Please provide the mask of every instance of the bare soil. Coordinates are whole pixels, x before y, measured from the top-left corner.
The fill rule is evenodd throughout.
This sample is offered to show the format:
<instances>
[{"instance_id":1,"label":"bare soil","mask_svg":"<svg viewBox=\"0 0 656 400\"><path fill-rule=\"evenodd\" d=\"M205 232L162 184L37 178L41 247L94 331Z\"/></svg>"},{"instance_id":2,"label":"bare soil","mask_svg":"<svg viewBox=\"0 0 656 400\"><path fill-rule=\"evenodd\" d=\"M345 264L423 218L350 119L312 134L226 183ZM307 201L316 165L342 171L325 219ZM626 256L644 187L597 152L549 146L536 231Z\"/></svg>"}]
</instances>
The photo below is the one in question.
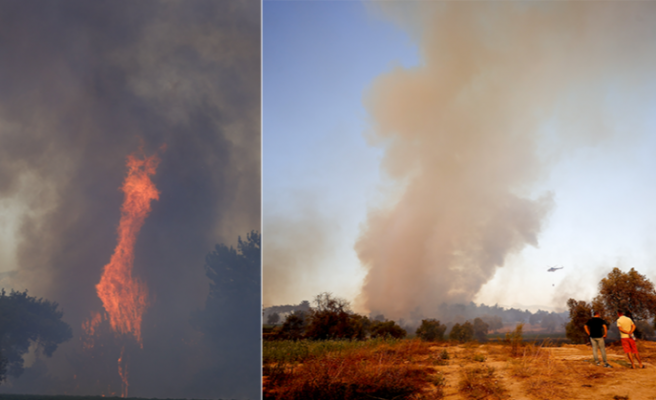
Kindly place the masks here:
<instances>
[{"instance_id":1,"label":"bare soil","mask_svg":"<svg viewBox=\"0 0 656 400\"><path fill-rule=\"evenodd\" d=\"M629 400L656 400L656 342L638 341L638 349L645 369L632 369L627 357L619 344L606 347L608 361L612 368L594 365L591 347L587 345L564 345L560 347L521 347L518 356L512 357L507 346L498 344L472 345L437 345L429 348L436 356L446 350L450 357L444 364L433 367L436 374L443 374L446 384L443 390L443 399L499 399L532 400L536 399ZM495 368L495 377L506 391L503 395L483 395L462 390L463 371L483 366Z\"/></svg>"}]
</instances>

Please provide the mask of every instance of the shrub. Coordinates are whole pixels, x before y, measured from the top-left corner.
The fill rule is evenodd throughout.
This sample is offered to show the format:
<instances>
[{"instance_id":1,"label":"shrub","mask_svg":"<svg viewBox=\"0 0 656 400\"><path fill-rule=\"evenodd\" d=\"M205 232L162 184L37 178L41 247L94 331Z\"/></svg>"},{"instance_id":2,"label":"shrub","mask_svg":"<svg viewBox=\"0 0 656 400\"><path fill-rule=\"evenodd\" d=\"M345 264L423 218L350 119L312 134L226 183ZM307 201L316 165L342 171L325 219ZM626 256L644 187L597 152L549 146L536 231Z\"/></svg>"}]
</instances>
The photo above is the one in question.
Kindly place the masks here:
<instances>
[{"instance_id":1,"label":"shrub","mask_svg":"<svg viewBox=\"0 0 656 400\"><path fill-rule=\"evenodd\" d=\"M461 343L464 343L473 340L474 334L474 329L472 324L467 320L463 325L455 324L450 333L448 337L452 340L455 340Z\"/></svg>"},{"instance_id":2,"label":"shrub","mask_svg":"<svg viewBox=\"0 0 656 400\"><path fill-rule=\"evenodd\" d=\"M425 341L439 341L443 340L444 333L446 330L446 326L440 323L440 321L433 319L424 319L419 327L416 331L416 336Z\"/></svg>"},{"instance_id":3,"label":"shrub","mask_svg":"<svg viewBox=\"0 0 656 400\"><path fill-rule=\"evenodd\" d=\"M506 333L505 338L505 343L511 346L511 355L514 357L521 355L519 350L523 344L523 324L519 323L516 327L514 331Z\"/></svg>"},{"instance_id":4,"label":"shrub","mask_svg":"<svg viewBox=\"0 0 656 400\"><path fill-rule=\"evenodd\" d=\"M407 333L406 331L393 321L388 321L384 322L374 321L371 325L371 338L385 338L390 337L398 339L405 337Z\"/></svg>"}]
</instances>

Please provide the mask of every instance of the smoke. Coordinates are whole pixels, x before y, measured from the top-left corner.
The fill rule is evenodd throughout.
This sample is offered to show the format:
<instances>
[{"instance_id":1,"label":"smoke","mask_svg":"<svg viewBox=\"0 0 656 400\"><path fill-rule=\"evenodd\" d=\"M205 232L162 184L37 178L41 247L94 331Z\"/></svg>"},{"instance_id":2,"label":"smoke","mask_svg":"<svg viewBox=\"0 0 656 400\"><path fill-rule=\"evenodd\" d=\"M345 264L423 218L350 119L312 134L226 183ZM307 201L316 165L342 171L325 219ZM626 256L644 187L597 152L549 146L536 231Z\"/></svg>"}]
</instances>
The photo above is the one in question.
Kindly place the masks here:
<instances>
[{"instance_id":1,"label":"smoke","mask_svg":"<svg viewBox=\"0 0 656 400\"><path fill-rule=\"evenodd\" d=\"M269 212L264 222L263 234L264 238L264 251L266 263L266 270L264 277L267 283L263 288L263 305L269 305L294 303L298 297L312 299L316 294L326 290L326 284L334 275L334 271L327 271L321 280L316 277L323 271L321 263L330 253L335 241L334 233L340 229L326 216L321 214L314 198L305 194L295 193L296 201L291 201L293 212L285 213L283 217L281 212Z\"/></svg>"},{"instance_id":2,"label":"smoke","mask_svg":"<svg viewBox=\"0 0 656 400\"><path fill-rule=\"evenodd\" d=\"M235 387L230 369L205 387L186 387L195 373L214 362L200 345L199 334L189 324L190 313L205 304L209 283L203 268L205 257L217 243L236 244L237 236L260 228L260 4L256 1L99 1L53 1L46 3L0 2L0 206L0 213L13 223L12 240L0 246L13 268L10 285L59 303L76 338L58 349L52 359L43 359L49 373L27 374L35 380L14 382L14 390L85 394L108 394L121 390L116 364L120 355L109 334L104 352L91 363L81 350L82 323L103 307L94 290L117 242L116 231L120 218L126 157L142 146L147 155L167 144L153 182L161 194L136 241L133 274L148 286L150 305L143 317L143 349L125 349L130 365L130 396L258 397L260 390L258 366L249 386ZM239 359L238 348L221 360Z\"/></svg>"},{"instance_id":3,"label":"smoke","mask_svg":"<svg viewBox=\"0 0 656 400\"><path fill-rule=\"evenodd\" d=\"M436 2L381 2L379 11L410 31L420 43L422 65L408 69L398 67L376 79L364 99L372 120L371 143L385 148L382 169L398 188L386 206L372 209L356 246L360 260L368 271L359 300L366 309L394 318L414 313L427 315L436 313L441 302L468 303L510 255L539 244L538 238L555 203L553 192L535 190L557 158L579 146L596 144L617 131L612 101L623 96L638 104L644 84L650 77L655 66L656 3L625 4L570 2Z\"/></svg>"}]
</instances>

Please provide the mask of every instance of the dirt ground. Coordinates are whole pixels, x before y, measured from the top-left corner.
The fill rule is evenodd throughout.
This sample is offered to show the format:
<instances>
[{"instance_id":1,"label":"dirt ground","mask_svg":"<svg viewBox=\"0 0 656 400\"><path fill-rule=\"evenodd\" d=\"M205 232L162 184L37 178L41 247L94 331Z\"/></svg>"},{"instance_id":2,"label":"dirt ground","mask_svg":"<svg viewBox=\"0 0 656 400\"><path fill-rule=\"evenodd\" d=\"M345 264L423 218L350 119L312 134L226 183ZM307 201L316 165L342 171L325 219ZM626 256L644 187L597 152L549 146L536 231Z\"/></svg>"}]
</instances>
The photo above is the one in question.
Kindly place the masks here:
<instances>
[{"instance_id":1,"label":"dirt ground","mask_svg":"<svg viewBox=\"0 0 656 400\"><path fill-rule=\"evenodd\" d=\"M656 400L656 342L638 341L638 349L645 369L633 369L619 344L606 347L608 361L612 368L594 365L591 347L587 345L564 345L560 347L522 347L514 358L510 356L508 348L497 344L475 345L434 346L430 348L434 358L446 351L449 355L448 360L444 360L444 365L435 365L436 375L442 374L446 384L443 389L444 399L493 399L497 398L521 400L548 399L562 399ZM501 396L478 394L461 390L464 371L482 367L494 367L494 378L505 391Z\"/></svg>"}]
</instances>

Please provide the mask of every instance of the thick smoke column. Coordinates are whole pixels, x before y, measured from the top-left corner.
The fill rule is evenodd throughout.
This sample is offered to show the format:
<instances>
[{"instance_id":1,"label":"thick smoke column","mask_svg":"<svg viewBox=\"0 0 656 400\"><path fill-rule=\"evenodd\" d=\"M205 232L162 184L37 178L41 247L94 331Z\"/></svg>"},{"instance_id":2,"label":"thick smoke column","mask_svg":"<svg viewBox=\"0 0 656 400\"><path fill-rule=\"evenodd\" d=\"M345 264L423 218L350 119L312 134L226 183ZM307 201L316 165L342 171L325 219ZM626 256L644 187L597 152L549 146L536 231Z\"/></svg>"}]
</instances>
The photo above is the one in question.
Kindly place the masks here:
<instances>
[{"instance_id":1,"label":"thick smoke column","mask_svg":"<svg viewBox=\"0 0 656 400\"><path fill-rule=\"evenodd\" d=\"M552 193L534 193L534 186L548 171L550 153L541 147L548 139L562 147L591 143L610 131L604 101L611 88L633 88L653 69L655 4L565 3L481 2L380 3L387 15L411 30L419 39L423 64L411 69L397 68L377 79L364 99L373 120L372 141L386 148L383 169L398 186L397 195L387 206L371 211L355 250L368 270L360 300L364 307L392 318L406 317L413 312L433 316L442 302L468 302L503 264L507 256L529 245L538 246L538 236L554 203ZM544 129L550 123L554 131Z\"/></svg>"}]
</instances>

